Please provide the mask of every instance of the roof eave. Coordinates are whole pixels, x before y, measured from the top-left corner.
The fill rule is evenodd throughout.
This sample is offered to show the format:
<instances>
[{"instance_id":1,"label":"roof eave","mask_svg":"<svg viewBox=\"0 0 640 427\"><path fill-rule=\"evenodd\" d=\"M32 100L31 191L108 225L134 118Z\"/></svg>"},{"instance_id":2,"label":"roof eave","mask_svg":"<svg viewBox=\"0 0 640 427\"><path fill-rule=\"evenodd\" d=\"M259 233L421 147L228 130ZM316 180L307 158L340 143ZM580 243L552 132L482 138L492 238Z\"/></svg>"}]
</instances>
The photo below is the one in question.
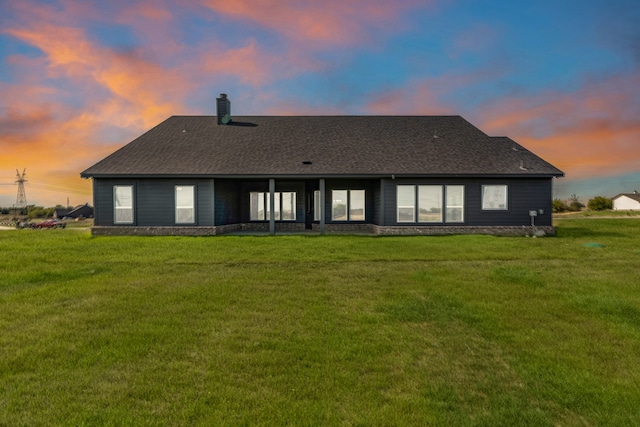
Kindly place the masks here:
<instances>
[{"instance_id":1,"label":"roof eave","mask_svg":"<svg viewBox=\"0 0 640 427\"><path fill-rule=\"evenodd\" d=\"M316 173L294 174L192 174L134 174L116 173L112 174L104 173L87 173L83 172L80 176L83 178L96 178L100 179L107 178L114 179L151 178L179 178L202 179L267 179L271 178L278 179L310 179L333 178L348 178L352 179L361 178L374 178L378 179L385 178L473 178L558 178L564 177L564 173L491 173L481 174L459 173L388 173L381 174L379 173L368 174L358 173L353 174L349 173L320 174Z\"/></svg>"}]
</instances>

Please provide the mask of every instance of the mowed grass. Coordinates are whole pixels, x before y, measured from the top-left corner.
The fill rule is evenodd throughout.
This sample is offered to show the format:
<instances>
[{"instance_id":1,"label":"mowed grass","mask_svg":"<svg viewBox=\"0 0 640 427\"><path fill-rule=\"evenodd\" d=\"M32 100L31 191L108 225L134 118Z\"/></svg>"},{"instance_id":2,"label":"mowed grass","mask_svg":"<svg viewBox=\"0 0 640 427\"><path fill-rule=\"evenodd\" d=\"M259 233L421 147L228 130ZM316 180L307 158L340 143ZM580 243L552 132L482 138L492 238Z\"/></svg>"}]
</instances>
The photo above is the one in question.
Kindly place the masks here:
<instances>
[{"instance_id":1,"label":"mowed grass","mask_svg":"<svg viewBox=\"0 0 640 427\"><path fill-rule=\"evenodd\" d=\"M564 219L558 222L558 237L548 238L472 236L422 237L372 237L356 236L94 237L80 230L21 230L0 232L0 426L68 425L459 425L639 425L640 417L640 219Z\"/></svg>"}]
</instances>

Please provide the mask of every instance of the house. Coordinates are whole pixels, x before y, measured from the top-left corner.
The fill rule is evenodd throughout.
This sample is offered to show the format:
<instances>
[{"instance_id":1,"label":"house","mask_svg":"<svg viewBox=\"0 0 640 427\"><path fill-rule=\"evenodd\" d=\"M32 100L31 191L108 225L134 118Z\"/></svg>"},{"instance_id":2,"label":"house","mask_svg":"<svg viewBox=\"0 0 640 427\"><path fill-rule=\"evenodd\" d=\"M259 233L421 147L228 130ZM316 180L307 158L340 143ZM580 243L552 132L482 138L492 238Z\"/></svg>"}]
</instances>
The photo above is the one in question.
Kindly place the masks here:
<instances>
[{"instance_id":1,"label":"house","mask_svg":"<svg viewBox=\"0 0 640 427\"><path fill-rule=\"evenodd\" d=\"M72 209L66 208L55 208L53 214L53 218L56 219L63 219L71 210Z\"/></svg>"},{"instance_id":2,"label":"house","mask_svg":"<svg viewBox=\"0 0 640 427\"><path fill-rule=\"evenodd\" d=\"M54 210L53 218L57 219L70 218L93 218L93 209L88 203L83 205L79 205L72 209L58 208Z\"/></svg>"},{"instance_id":3,"label":"house","mask_svg":"<svg viewBox=\"0 0 640 427\"><path fill-rule=\"evenodd\" d=\"M612 198L613 206L613 210L640 210L640 195L637 190L632 193L624 193L616 195Z\"/></svg>"},{"instance_id":4,"label":"house","mask_svg":"<svg viewBox=\"0 0 640 427\"><path fill-rule=\"evenodd\" d=\"M314 230L321 233L428 234L479 233L521 235L531 231L531 225L546 233L552 233L552 180L565 174L508 137L490 137L460 116L230 116L230 100L223 94L217 100L217 114L213 116L172 116L80 174L93 180L94 214L93 234L180 235L213 235L242 231L276 232Z\"/></svg>"}]
</instances>

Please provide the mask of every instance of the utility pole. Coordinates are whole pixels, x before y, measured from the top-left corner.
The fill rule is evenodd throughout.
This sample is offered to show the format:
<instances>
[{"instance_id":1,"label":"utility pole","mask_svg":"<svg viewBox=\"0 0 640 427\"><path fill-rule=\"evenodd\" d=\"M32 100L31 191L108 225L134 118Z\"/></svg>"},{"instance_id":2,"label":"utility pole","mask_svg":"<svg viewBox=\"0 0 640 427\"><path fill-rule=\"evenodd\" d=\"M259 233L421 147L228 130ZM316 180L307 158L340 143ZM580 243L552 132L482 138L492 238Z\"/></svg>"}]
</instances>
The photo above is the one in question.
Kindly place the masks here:
<instances>
[{"instance_id":1,"label":"utility pole","mask_svg":"<svg viewBox=\"0 0 640 427\"><path fill-rule=\"evenodd\" d=\"M16 202L15 207L21 209L25 208L27 206L27 202L24 184L27 180L25 179L26 171L26 167L20 175L18 169L16 169L17 176L17 180L15 181L18 185L18 189Z\"/></svg>"}]
</instances>

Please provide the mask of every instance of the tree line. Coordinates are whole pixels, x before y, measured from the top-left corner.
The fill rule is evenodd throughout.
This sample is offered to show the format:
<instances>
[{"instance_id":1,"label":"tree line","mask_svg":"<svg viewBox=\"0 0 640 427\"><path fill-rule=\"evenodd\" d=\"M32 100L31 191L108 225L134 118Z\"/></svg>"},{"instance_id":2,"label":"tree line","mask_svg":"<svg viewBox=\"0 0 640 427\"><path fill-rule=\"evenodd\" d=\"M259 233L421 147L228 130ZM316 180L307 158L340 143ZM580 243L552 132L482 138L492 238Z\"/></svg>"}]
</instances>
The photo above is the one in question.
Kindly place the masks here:
<instances>
[{"instance_id":1,"label":"tree line","mask_svg":"<svg viewBox=\"0 0 640 427\"><path fill-rule=\"evenodd\" d=\"M40 206L31 205L21 209L9 207L4 207L0 208L0 214L5 215L13 215L17 217L28 217L29 219L40 218L52 218L55 210L58 209L70 209L58 204L54 207L49 207L47 208Z\"/></svg>"},{"instance_id":2,"label":"tree line","mask_svg":"<svg viewBox=\"0 0 640 427\"><path fill-rule=\"evenodd\" d=\"M585 206L576 194L572 194L567 200L563 200L556 198L552 201L552 207L553 213L570 212L576 212L582 210ZM592 198L588 201L586 206L589 210L596 211L608 210L613 209L613 204L612 199L602 196L597 196Z\"/></svg>"}]
</instances>

